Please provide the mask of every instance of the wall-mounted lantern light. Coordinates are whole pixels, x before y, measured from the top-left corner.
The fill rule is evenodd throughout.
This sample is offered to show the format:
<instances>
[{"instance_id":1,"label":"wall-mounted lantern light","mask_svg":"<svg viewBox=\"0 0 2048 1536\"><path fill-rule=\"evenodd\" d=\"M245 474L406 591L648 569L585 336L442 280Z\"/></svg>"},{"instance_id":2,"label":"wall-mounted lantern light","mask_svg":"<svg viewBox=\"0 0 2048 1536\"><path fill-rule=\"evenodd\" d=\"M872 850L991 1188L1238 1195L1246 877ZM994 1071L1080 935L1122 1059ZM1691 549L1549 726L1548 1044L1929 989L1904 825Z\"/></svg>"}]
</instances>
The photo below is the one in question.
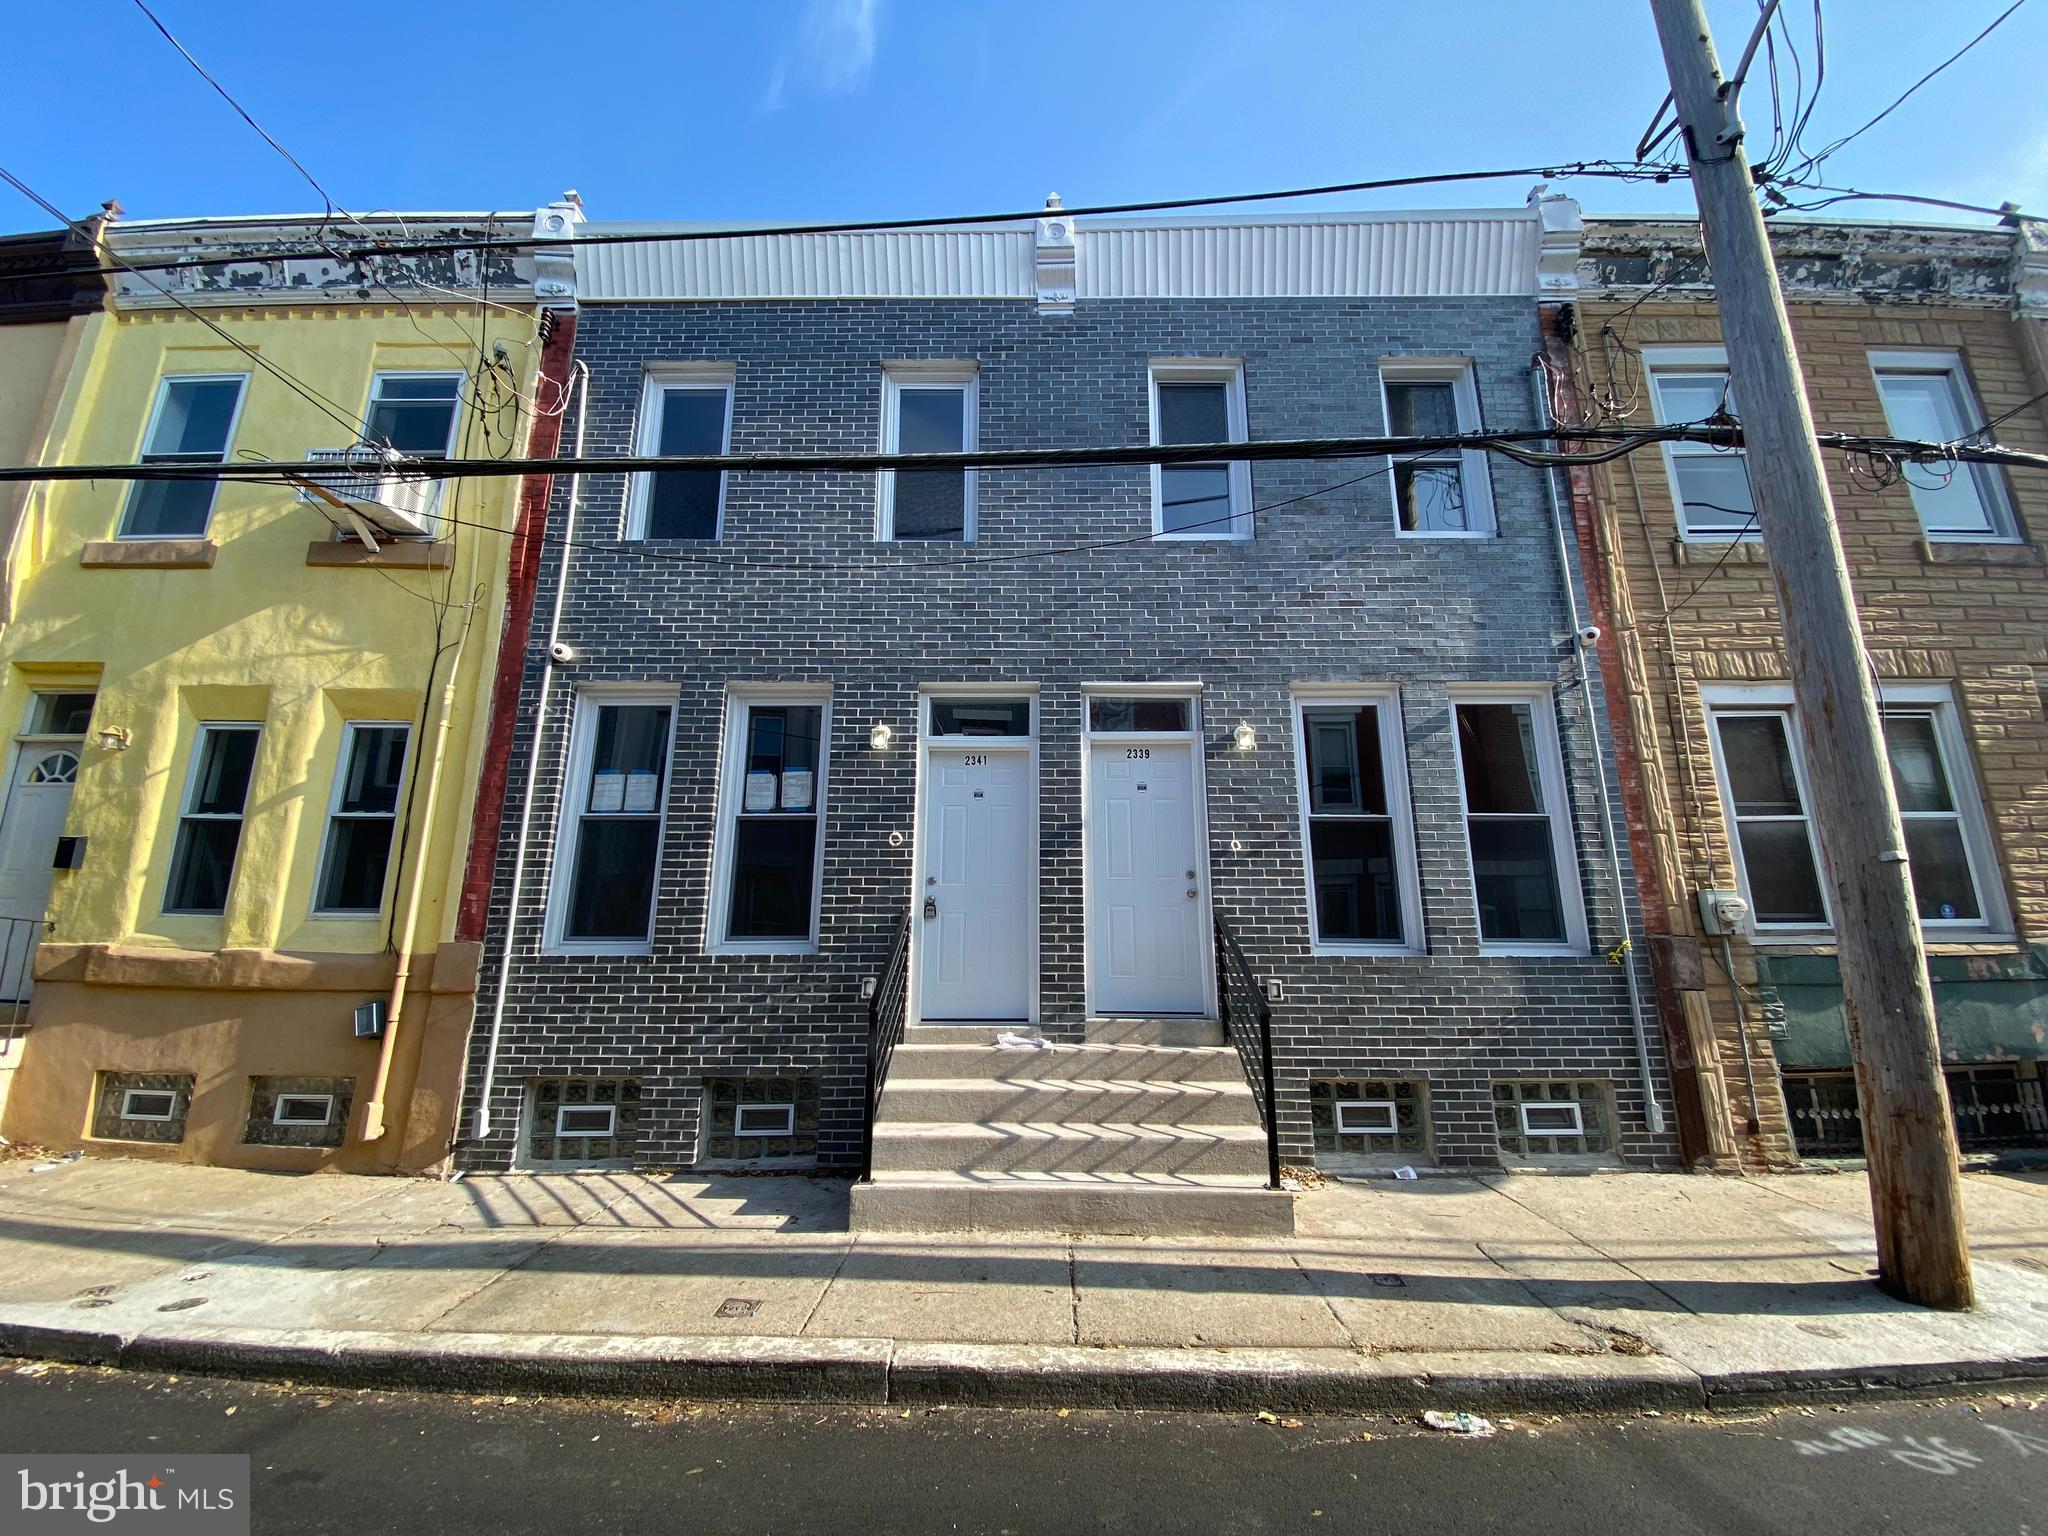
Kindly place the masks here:
<instances>
[{"instance_id":1,"label":"wall-mounted lantern light","mask_svg":"<svg viewBox=\"0 0 2048 1536\"><path fill-rule=\"evenodd\" d=\"M102 725L97 731L98 742L102 749L112 752L126 751L132 743L132 735L128 728L118 725Z\"/></svg>"},{"instance_id":2,"label":"wall-mounted lantern light","mask_svg":"<svg viewBox=\"0 0 2048 1536\"><path fill-rule=\"evenodd\" d=\"M1253 751L1258 745L1257 733L1249 722L1241 722L1234 728L1233 737L1235 747L1242 751Z\"/></svg>"},{"instance_id":3,"label":"wall-mounted lantern light","mask_svg":"<svg viewBox=\"0 0 2048 1536\"><path fill-rule=\"evenodd\" d=\"M893 729L886 723L878 722L871 727L869 738L872 749L884 750L889 747L893 739Z\"/></svg>"}]
</instances>

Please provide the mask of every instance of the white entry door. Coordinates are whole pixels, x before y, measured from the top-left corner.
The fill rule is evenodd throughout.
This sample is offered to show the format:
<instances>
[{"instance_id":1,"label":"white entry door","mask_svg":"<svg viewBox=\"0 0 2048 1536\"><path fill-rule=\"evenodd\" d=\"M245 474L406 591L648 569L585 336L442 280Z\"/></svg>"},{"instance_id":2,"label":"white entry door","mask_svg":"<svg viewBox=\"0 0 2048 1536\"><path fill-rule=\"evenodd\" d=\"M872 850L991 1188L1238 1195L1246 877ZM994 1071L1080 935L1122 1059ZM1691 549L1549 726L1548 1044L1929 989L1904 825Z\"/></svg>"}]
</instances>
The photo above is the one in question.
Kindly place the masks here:
<instances>
[{"instance_id":1,"label":"white entry door","mask_svg":"<svg viewBox=\"0 0 2048 1536\"><path fill-rule=\"evenodd\" d=\"M56 846L68 813L79 764L79 745L25 742L20 745L0 824L0 919L14 919L0 924L0 1000L16 1001L28 994L34 948L50 897Z\"/></svg>"},{"instance_id":2,"label":"white entry door","mask_svg":"<svg viewBox=\"0 0 2048 1536\"><path fill-rule=\"evenodd\" d=\"M920 954L918 1016L921 1020L1024 1021L1029 1017L1033 883L1031 824L1036 812L1028 747L993 747L987 750L932 745L927 760L917 925Z\"/></svg>"},{"instance_id":3,"label":"white entry door","mask_svg":"<svg viewBox=\"0 0 2048 1536\"><path fill-rule=\"evenodd\" d=\"M1090 747L1087 865L1087 935L1093 1008L1099 1015L1203 1014L1207 1007L1204 880L1205 860L1200 856L1192 742L1186 741L1134 743L1096 737Z\"/></svg>"}]
</instances>

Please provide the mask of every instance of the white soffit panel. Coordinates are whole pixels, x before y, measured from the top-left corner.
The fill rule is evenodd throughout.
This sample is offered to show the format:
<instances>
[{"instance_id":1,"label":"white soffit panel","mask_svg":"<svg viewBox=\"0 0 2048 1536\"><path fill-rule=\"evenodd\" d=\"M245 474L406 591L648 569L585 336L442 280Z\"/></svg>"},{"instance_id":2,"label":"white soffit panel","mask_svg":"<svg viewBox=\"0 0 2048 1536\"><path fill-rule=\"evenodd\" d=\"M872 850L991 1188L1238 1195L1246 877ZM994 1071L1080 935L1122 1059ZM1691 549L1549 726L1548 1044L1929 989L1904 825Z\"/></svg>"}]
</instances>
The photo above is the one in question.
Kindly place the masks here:
<instances>
[{"instance_id":1,"label":"white soffit panel","mask_svg":"<svg viewBox=\"0 0 2048 1536\"><path fill-rule=\"evenodd\" d=\"M1319 218L1112 221L1081 225L1078 287L1081 298L1331 297L1426 295L1534 295L1540 230L1534 215L1519 211L1390 216L1343 215Z\"/></svg>"},{"instance_id":2,"label":"white soffit panel","mask_svg":"<svg viewBox=\"0 0 2048 1536\"><path fill-rule=\"evenodd\" d=\"M733 235L713 239L583 246L577 253L579 291L584 301L810 298L1035 298L1031 228L998 226L987 228L828 234ZM684 226L629 226L586 224L582 234L658 233Z\"/></svg>"}]
</instances>

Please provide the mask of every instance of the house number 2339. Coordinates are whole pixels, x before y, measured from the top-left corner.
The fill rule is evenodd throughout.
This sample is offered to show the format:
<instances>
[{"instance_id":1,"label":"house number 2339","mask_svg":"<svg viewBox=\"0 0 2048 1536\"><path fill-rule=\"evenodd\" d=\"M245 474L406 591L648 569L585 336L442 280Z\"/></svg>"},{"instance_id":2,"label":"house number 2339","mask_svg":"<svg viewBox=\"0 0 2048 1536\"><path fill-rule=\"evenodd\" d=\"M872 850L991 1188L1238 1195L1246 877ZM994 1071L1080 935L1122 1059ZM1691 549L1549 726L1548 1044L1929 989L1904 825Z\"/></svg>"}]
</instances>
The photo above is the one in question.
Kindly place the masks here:
<instances>
[{"instance_id":1,"label":"house number 2339","mask_svg":"<svg viewBox=\"0 0 2048 1536\"><path fill-rule=\"evenodd\" d=\"M1127 748L1126 753L1127 760L1150 759L1152 749L1144 747Z\"/></svg>"}]
</instances>

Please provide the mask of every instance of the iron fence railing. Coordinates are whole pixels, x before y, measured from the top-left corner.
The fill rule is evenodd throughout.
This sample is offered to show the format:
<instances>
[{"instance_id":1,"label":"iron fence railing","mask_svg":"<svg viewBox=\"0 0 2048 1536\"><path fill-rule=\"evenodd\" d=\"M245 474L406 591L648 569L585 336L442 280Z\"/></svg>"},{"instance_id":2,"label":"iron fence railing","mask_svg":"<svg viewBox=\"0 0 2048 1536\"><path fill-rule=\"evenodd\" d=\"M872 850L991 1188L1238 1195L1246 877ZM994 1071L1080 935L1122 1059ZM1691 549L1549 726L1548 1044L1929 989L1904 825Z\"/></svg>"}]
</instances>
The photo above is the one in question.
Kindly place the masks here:
<instances>
[{"instance_id":1,"label":"iron fence railing","mask_svg":"<svg viewBox=\"0 0 2048 1536\"><path fill-rule=\"evenodd\" d=\"M868 1000L868 1032L866 1054L866 1074L860 1179L872 1181L874 1126L891 1055L902 1038L907 1015L908 957L911 917L907 912L896 928L888 956L875 979L875 987Z\"/></svg>"},{"instance_id":2,"label":"iron fence railing","mask_svg":"<svg viewBox=\"0 0 2048 1536\"><path fill-rule=\"evenodd\" d=\"M1959 1148L1971 1150L2048 1145L2048 1109L2040 1080L2020 1078L2012 1067L1953 1068L1945 1074ZM1854 1078L1846 1074L1786 1075L1784 1087L1796 1150L1803 1157L1860 1157L1864 1154L1862 1121Z\"/></svg>"},{"instance_id":3,"label":"iron fence railing","mask_svg":"<svg viewBox=\"0 0 2048 1536\"><path fill-rule=\"evenodd\" d=\"M0 1060L12 1054L19 1038L26 1032L29 999L33 981L34 956L46 926L43 918L10 917L0 919Z\"/></svg>"},{"instance_id":4,"label":"iron fence railing","mask_svg":"<svg viewBox=\"0 0 2048 1536\"><path fill-rule=\"evenodd\" d=\"M1268 1187L1280 1188L1280 1160L1270 1006L1264 990L1227 924L1219 916L1215 921L1219 1010L1226 1037L1237 1050L1256 1099L1267 1143Z\"/></svg>"}]
</instances>

